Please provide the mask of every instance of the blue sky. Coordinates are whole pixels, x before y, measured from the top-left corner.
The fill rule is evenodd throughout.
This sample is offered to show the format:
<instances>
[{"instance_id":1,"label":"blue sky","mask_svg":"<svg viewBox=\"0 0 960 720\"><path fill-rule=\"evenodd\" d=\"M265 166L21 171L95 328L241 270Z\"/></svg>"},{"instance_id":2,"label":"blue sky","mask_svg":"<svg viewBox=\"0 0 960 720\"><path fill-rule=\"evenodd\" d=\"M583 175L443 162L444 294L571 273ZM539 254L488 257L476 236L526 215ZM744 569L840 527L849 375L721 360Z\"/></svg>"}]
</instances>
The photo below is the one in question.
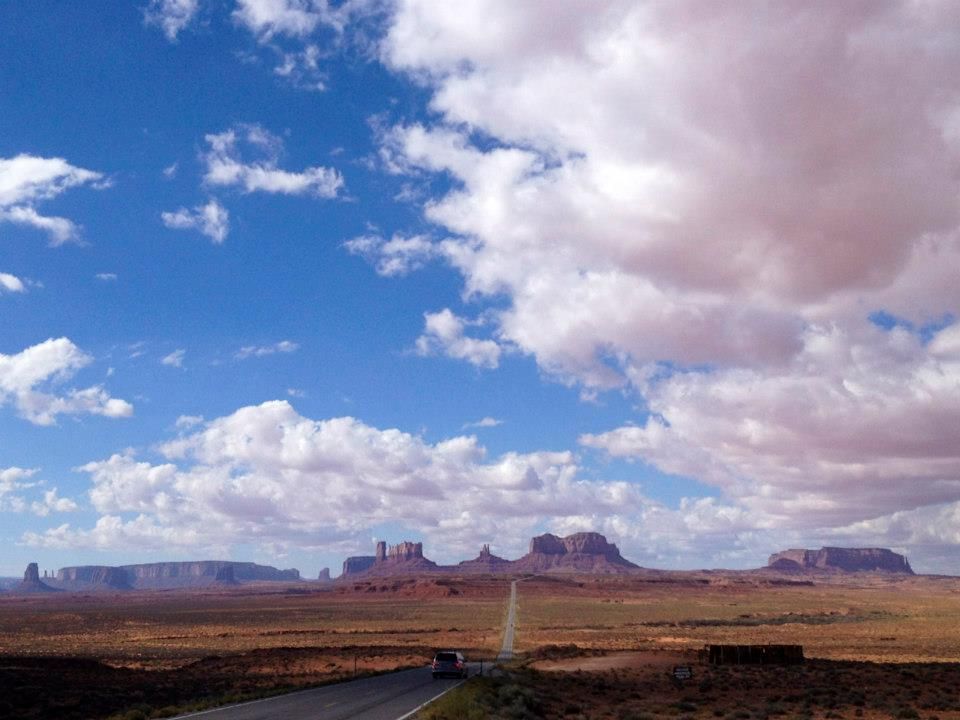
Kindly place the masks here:
<instances>
[{"instance_id":1,"label":"blue sky","mask_svg":"<svg viewBox=\"0 0 960 720\"><path fill-rule=\"evenodd\" d=\"M960 427L956 173L960 142L956 39L904 3L856 16L841 9L792 17L788 10L758 19L734 6L710 16L695 4L569 3L561 13L548 4L466 3L456 12L429 2L322 2L318 0L154 0L109 7L47 2L0 4L0 535L7 546L0 573L15 575L32 559L45 567L221 556L299 567L307 576L372 547L375 538L424 540L427 554L445 562L472 557L481 543L515 558L534 532L598 529L646 565L754 567L785 545L880 544L907 552L921 569L954 570L960 479L955 428ZM785 29L800 21L817 40L808 46L784 41ZM779 69L794 94L766 82L761 68ZM891 105L884 88L911 87ZM904 59L891 76L884 53Z\"/></svg>"}]
</instances>

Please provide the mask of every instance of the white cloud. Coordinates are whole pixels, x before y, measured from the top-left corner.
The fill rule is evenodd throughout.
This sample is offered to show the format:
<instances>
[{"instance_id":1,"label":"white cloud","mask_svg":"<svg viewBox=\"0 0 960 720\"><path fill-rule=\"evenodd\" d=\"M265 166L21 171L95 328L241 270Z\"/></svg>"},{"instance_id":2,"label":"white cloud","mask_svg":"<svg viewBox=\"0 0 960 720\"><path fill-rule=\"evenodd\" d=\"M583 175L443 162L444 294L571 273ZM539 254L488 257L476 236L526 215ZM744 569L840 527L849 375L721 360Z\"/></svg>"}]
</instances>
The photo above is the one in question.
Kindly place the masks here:
<instances>
[{"instance_id":1,"label":"white cloud","mask_svg":"<svg viewBox=\"0 0 960 720\"><path fill-rule=\"evenodd\" d=\"M96 279L106 282L117 281L118 277L116 273L97 273L95 276Z\"/></svg>"},{"instance_id":2,"label":"white cloud","mask_svg":"<svg viewBox=\"0 0 960 720\"><path fill-rule=\"evenodd\" d=\"M303 390L298 388L287 388L286 394L290 397L298 398L302 398L306 397L307 393Z\"/></svg>"},{"instance_id":3,"label":"white cloud","mask_svg":"<svg viewBox=\"0 0 960 720\"><path fill-rule=\"evenodd\" d=\"M165 167L162 172L165 178L170 179L175 178L178 172L179 168L179 163L175 161L172 165Z\"/></svg>"},{"instance_id":4,"label":"white cloud","mask_svg":"<svg viewBox=\"0 0 960 720\"><path fill-rule=\"evenodd\" d=\"M132 416L134 407L124 400L112 398L102 386L94 386L84 389L71 389L60 395L46 391L66 381L79 370L92 362L92 358L84 353L67 338L47 340L13 355L0 355L0 406L12 403L22 417L37 425L54 425L58 415L87 413L115 418Z\"/></svg>"},{"instance_id":5,"label":"white cloud","mask_svg":"<svg viewBox=\"0 0 960 720\"><path fill-rule=\"evenodd\" d=\"M478 428L486 428L495 427L503 424L503 421L489 416L487 416L479 420L463 424L463 429Z\"/></svg>"},{"instance_id":6,"label":"white cloud","mask_svg":"<svg viewBox=\"0 0 960 720\"><path fill-rule=\"evenodd\" d=\"M102 174L73 166L61 158L45 158L24 154L10 158L0 158L0 221L33 226L48 233L52 245L59 245L79 238L79 230L73 222L65 218L53 216L44 216L38 213L35 207L40 202L54 198L70 188L87 185L97 188L105 186Z\"/></svg>"},{"instance_id":7,"label":"white cloud","mask_svg":"<svg viewBox=\"0 0 960 720\"><path fill-rule=\"evenodd\" d=\"M211 199L204 205L195 207L192 211L185 208L180 208L174 212L163 212L161 218L166 227L173 229L197 229L212 240L216 244L222 244L228 235L229 229L229 212L215 200Z\"/></svg>"},{"instance_id":8,"label":"white cloud","mask_svg":"<svg viewBox=\"0 0 960 720\"><path fill-rule=\"evenodd\" d=\"M144 22L148 25L153 25L161 28L170 42L175 42L179 33L189 26L199 10L199 0L150 0L149 4L144 10Z\"/></svg>"},{"instance_id":9,"label":"white cloud","mask_svg":"<svg viewBox=\"0 0 960 720\"><path fill-rule=\"evenodd\" d=\"M200 424L202 424L204 420L203 416L199 415L193 416L183 415L178 417L175 423L175 427L179 430L188 429L195 427Z\"/></svg>"},{"instance_id":10,"label":"white cloud","mask_svg":"<svg viewBox=\"0 0 960 720\"><path fill-rule=\"evenodd\" d=\"M245 346L236 352L234 357L239 360L246 359L252 357L261 357L279 353L292 353L299 349L299 344L288 340L284 340L271 345L261 346Z\"/></svg>"},{"instance_id":11,"label":"white cloud","mask_svg":"<svg viewBox=\"0 0 960 720\"><path fill-rule=\"evenodd\" d=\"M233 13L234 20L248 29L264 43L277 35L283 35L299 38L307 37L321 26L340 28L344 20L336 10L330 8L326 0L238 0L236 9Z\"/></svg>"},{"instance_id":12,"label":"white cloud","mask_svg":"<svg viewBox=\"0 0 960 720\"><path fill-rule=\"evenodd\" d=\"M440 175L449 189L423 199L424 216L449 234L439 251L464 277L464 296L480 307L498 345L533 356L547 374L579 386L586 399L608 388L627 387L653 415L648 421L583 438L584 443L717 486L732 505L804 537L830 537L839 528L950 505L959 498L960 459L947 429L960 426L956 325L925 341L942 318L960 316L960 204L960 177L960 48L949 39L960 15L956 5L897 2L857 9L839 3L814 14L798 4L769 7L760 14L745 4L594 2L550 6L489 0L439 7L428 0L398 2L380 53L386 63L429 87L436 121L384 129L380 153L388 170L417 182ZM880 309L903 320L901 328L881 331L869 318ZM463 332L449 316L441 322L451 339Z\"/></svg>"},{"instance_id":13,"label":"white cloud","mask_svg":"<svg viewBox=\"0 0 960 720\"><path fill-rule=\"evenodd\" d=\"M934 353L915 336L903 330L883 331L877 327L856 337L835 327L811 327L805 335L804 350L789 367L763 370L743 369L680 373L646 380L644 391L652 416L641 426L626 426L605 433L583 436L582 442L616 456L640 458L669 473L693 477L720 488L755 513L775 519L781 527L840 526L943 503L960 502L960 453L954 433L960 414L960 352Z\"/></svg>"},{"instance_id":14,"label":"white cloud","mask_svg":"<svg viewBox=\"0 0 960 720\"><path fill-rule=\"evenodd\" d=\"M45 517L53 513L75 512L78 508L77 503L71 499L67 498L59 497L57 487L43 493L43 501L33 501L30 506L32 512L36 515L41 517Z\"/></svg>"},{"instance_id":15,"label":"white cloud","mask_svg":"<svg viewBox=\"0 0 960 720\"><path fill-rule=\"evenodd\" d=\"M25 284L20 278L8 273L0 272L0 295L4 292L19 293L25 292L26 288Z\"/></svg>"},{"instance_id":16,"label":"white cloud","mask_svg":"<svg viewBox=\"0 0 960 720\"><path fill-rule=\"evenodd\" d=\"M320 67L319 62L322 56L321 49L316 45L310 44L300 51L285 52L281 53L281 63L274 68L274 74L285 79L299 89L315 91L322 91L326 89L324 74Z\"/></svg>"},{"instance_id":17,"label":"white cloud","mask_svg":"<svg viewBox=\"0 0 960 720\"><path fill-rule=\"evenodd\" d=\"M63 525L42 533L26 533L23 541L35 546L116 548L120 546L214 548L253 543L302 547L337 546L348 552L366 551L371 530L385 521L400 526L413 537L424 539L427 555L448 563L472 556L480 542L493 542L500 554L514 558L525 552L529 537L546 529L562 533L596 529L618 543L626 556L645 565L681 567L756 567L773 551L810 542L889 545L908 552L919 570L944 569L955 560L956 517L960 503L948 503L853 524L809 522L786 524L767 508L709 498L685 498L674 509L645 496L637 484L613 480L586 479L576 457L570 452L509 452L492 459L474 437L457 436L433 444L399 429L377 429L349 416L315 421L298 414L286 401L274 401L241 408L228 416L180 426L181 435L157 446L164 460L156 464L127 452L76 468L91 477L90 503L102 516L90 530Z\"/></svg>"},{"instance_id":18,"label":"white cloud","mask_svg":"<svg viewBox=\"0 0 960 720\"><path fill-rule=\"evenodd\" d=\"M204 182L211 186L238 186L246 192L260 192L291 195L308 195L320 198L336 198L343 186L343 178L336 169L318 166L309 167L300 172L290 172L277 167L283 147L282 140L258 125L239 125L220 134L209 134L204 137L211 148L202 156L206 167ZM243 162L240 150L241 145L260 157L252 162Z\"/></svg>"},{"instance_id":19,"label":"white cloud","mask_svg":"<svg viewBox=\"0 0 960 720\"><path fill-rule=\"evenodd\" d=\"M172 367L181 368L183 367L183 362L186 351L185 349L177 349L172 352L161 359L161 364Z\"/></svg>"},{"instance_id":20,"label":"white cloud","mask_svg":"<svg viewBox=\"0 0 960 720\"><path fill-rule=\"evenodd\" d=\"M579 478L574 456L563 452L509 453L489 461L474 437L456 437L434 444L396 429L380 430L349 417L315 421L300 415L285 401L273 401L204 423L198 430L159 446L167 462L154 464L121 454L77 468L91 476L90 502L102 516L93 530L61 528L24 537L27 543L57 547L74 542L78 548L120 542L148 545L162 537L177 546L204 547L253 542L281 542L310 547L327 542L363 543L374 525L386 521L398 523L428 538L428 545L447 560L462 559L486 538L496 537L500 547L520 555L533 528L542 522L593 513L604 516L656 507L626 483L588 482Z\"/></svg>"},{"instance_id":21,"label":"white cloud","mask_svg":"<svg viewBox=\"0 0 960 720\"><path fill-rule=\"evenodd\" d=\"M31 469L16 467L9 467L0 469L0 511L22 512L27 508L27 504L23 497L17 493L22 490L35 486L37 482L28 482L28 480L39 471L35 468Z\"/></svg>"},{"instance_id":22,"label":"white cloud","mask_svg":"<svg viewBox=\"0 0 960 720\"><path fill-rule=\"evenodd\" d=\"M437 313L424 313L425 323L424 333L416 340L416 348L418 353L425 356L440 353L455 359L465 360L478 367L487 368L497 368L502 350L501 346L494 340L482 340L465 336L464 331L465 321L447 308Z\"/></svg>"},{"instance_id":23,"label":"white cloud","mask_svg":"<svg viewBox=\"0 0 960 720\"><path fill-rule=\"evenodd\" d=\"M420 268L430 260L441 255L439 248L425 235L404 236L396 234L389 240L377 235L364 235L353 238L345 242L344 246L350 253L361 256L374 265L378 274L385 277L402 276Z\"/></svg>"},{"instance_id":24,"label":"white cloud","mask_svg":"<svg viewBox=\"0 0 960 720\"><path fill-rule=\"evenodd\" d=\"M605 387L624 379L606 360L627 356L635 362L719 363L752 366L786 362L801 350L802 327L812 319L859 317L878 306L919 319L957 308L960 290L939 284L943 295L924 289L935 266L949 268L960 252L950 232L958 226L955 121L960 100L958 51L915 53L915 47L938 47L957 10L948 4L922 10L910 3L875 6L863 14L840 4L822 15L786 6L758 18L743 4L711 8L684 2L649 5L616 2L572 4L559 16L544 5L470 1L439 11L433 2L400 2L381 53L391 66L429 80L434 90L432 107L447 122L395 129L383 147L395 169L417 168L453 174L455 189L426 203L427 217L466 238L445 248L473 295L507 294L513 303L500 319L503 336L556 373ZM491 149L471 144L472 130L499 140Z\"/></svg>"}]
</instances>

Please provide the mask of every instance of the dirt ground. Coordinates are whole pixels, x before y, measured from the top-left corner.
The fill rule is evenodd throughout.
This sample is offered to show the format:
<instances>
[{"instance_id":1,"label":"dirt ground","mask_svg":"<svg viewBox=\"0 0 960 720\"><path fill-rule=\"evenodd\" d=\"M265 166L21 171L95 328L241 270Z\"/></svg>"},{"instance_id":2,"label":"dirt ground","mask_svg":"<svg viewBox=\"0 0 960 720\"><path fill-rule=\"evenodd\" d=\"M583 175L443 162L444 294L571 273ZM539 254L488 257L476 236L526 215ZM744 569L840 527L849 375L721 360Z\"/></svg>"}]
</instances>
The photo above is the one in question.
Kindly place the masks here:
<instances>
[{"instance_id":1,"label":"dirt ground","mask_svg":"<svg viewBox=\"0 0 960 720\"><path fill-rule=\"evenodd\" d=\"M713 717L734 720L771 717L960 719L960 578L825 577L809 580L719 573L653 573L626 578L530 576L518 583L517 667L508 677L477 686L494 698L490 715L455 713L449 717L596 718ZM474 659L492 659L500 645L509 585L507 577L370 579L323 590L311 585L243 587L209 592L158 592L17 597L0 595L0 718L119 718L138 720L335 681L358 674L426 664L436 648L458 648ZM696 651L706 643L803 645L808 662L799 668L716 668L696 665ZM694 665L694 680L681 685L670 680L669 669L680 663Z\"/></svg>"}]
</instances>

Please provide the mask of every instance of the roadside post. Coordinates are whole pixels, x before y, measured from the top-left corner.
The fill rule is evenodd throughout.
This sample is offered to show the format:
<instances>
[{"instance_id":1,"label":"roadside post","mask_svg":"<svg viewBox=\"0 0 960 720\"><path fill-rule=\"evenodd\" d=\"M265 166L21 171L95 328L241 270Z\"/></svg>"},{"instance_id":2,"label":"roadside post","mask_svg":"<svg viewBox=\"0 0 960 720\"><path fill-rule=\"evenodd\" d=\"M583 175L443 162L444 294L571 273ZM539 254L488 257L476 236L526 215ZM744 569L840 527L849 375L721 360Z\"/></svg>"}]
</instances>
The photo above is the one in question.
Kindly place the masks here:
<instances>
[{"instance_id":1,"label":"roadside post","mask_svg":"<svg viewBox=\"0 0 960 720\"><path fill-rule=\"evenodd\" d=\"M672 672L670 673L673 680L677 687L683 687L685 683L693 678L693 668L688 665L679 665L673 667Z\"/></svg>"}]
</instances>

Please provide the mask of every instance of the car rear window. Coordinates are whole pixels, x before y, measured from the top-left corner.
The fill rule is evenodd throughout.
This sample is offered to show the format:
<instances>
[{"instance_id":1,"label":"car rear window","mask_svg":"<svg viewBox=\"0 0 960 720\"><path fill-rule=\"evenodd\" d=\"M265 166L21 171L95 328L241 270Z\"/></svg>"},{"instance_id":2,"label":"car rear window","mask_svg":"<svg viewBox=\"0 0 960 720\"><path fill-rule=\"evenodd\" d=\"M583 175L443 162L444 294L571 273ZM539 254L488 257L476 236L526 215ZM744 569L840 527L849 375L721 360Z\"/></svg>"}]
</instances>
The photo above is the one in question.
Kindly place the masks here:
<instances>
[{"instance_id":1,"label":"car rear window","mask_svg":"<svg viewBox=\"0 0 960 720\"><path fill-rule=\"evenodd\" d=\"M449 652L440 652L442 653L437 653L435 659L441 662L456 662L457 658L455 653Z\"/></svg>"}]
</instances>

